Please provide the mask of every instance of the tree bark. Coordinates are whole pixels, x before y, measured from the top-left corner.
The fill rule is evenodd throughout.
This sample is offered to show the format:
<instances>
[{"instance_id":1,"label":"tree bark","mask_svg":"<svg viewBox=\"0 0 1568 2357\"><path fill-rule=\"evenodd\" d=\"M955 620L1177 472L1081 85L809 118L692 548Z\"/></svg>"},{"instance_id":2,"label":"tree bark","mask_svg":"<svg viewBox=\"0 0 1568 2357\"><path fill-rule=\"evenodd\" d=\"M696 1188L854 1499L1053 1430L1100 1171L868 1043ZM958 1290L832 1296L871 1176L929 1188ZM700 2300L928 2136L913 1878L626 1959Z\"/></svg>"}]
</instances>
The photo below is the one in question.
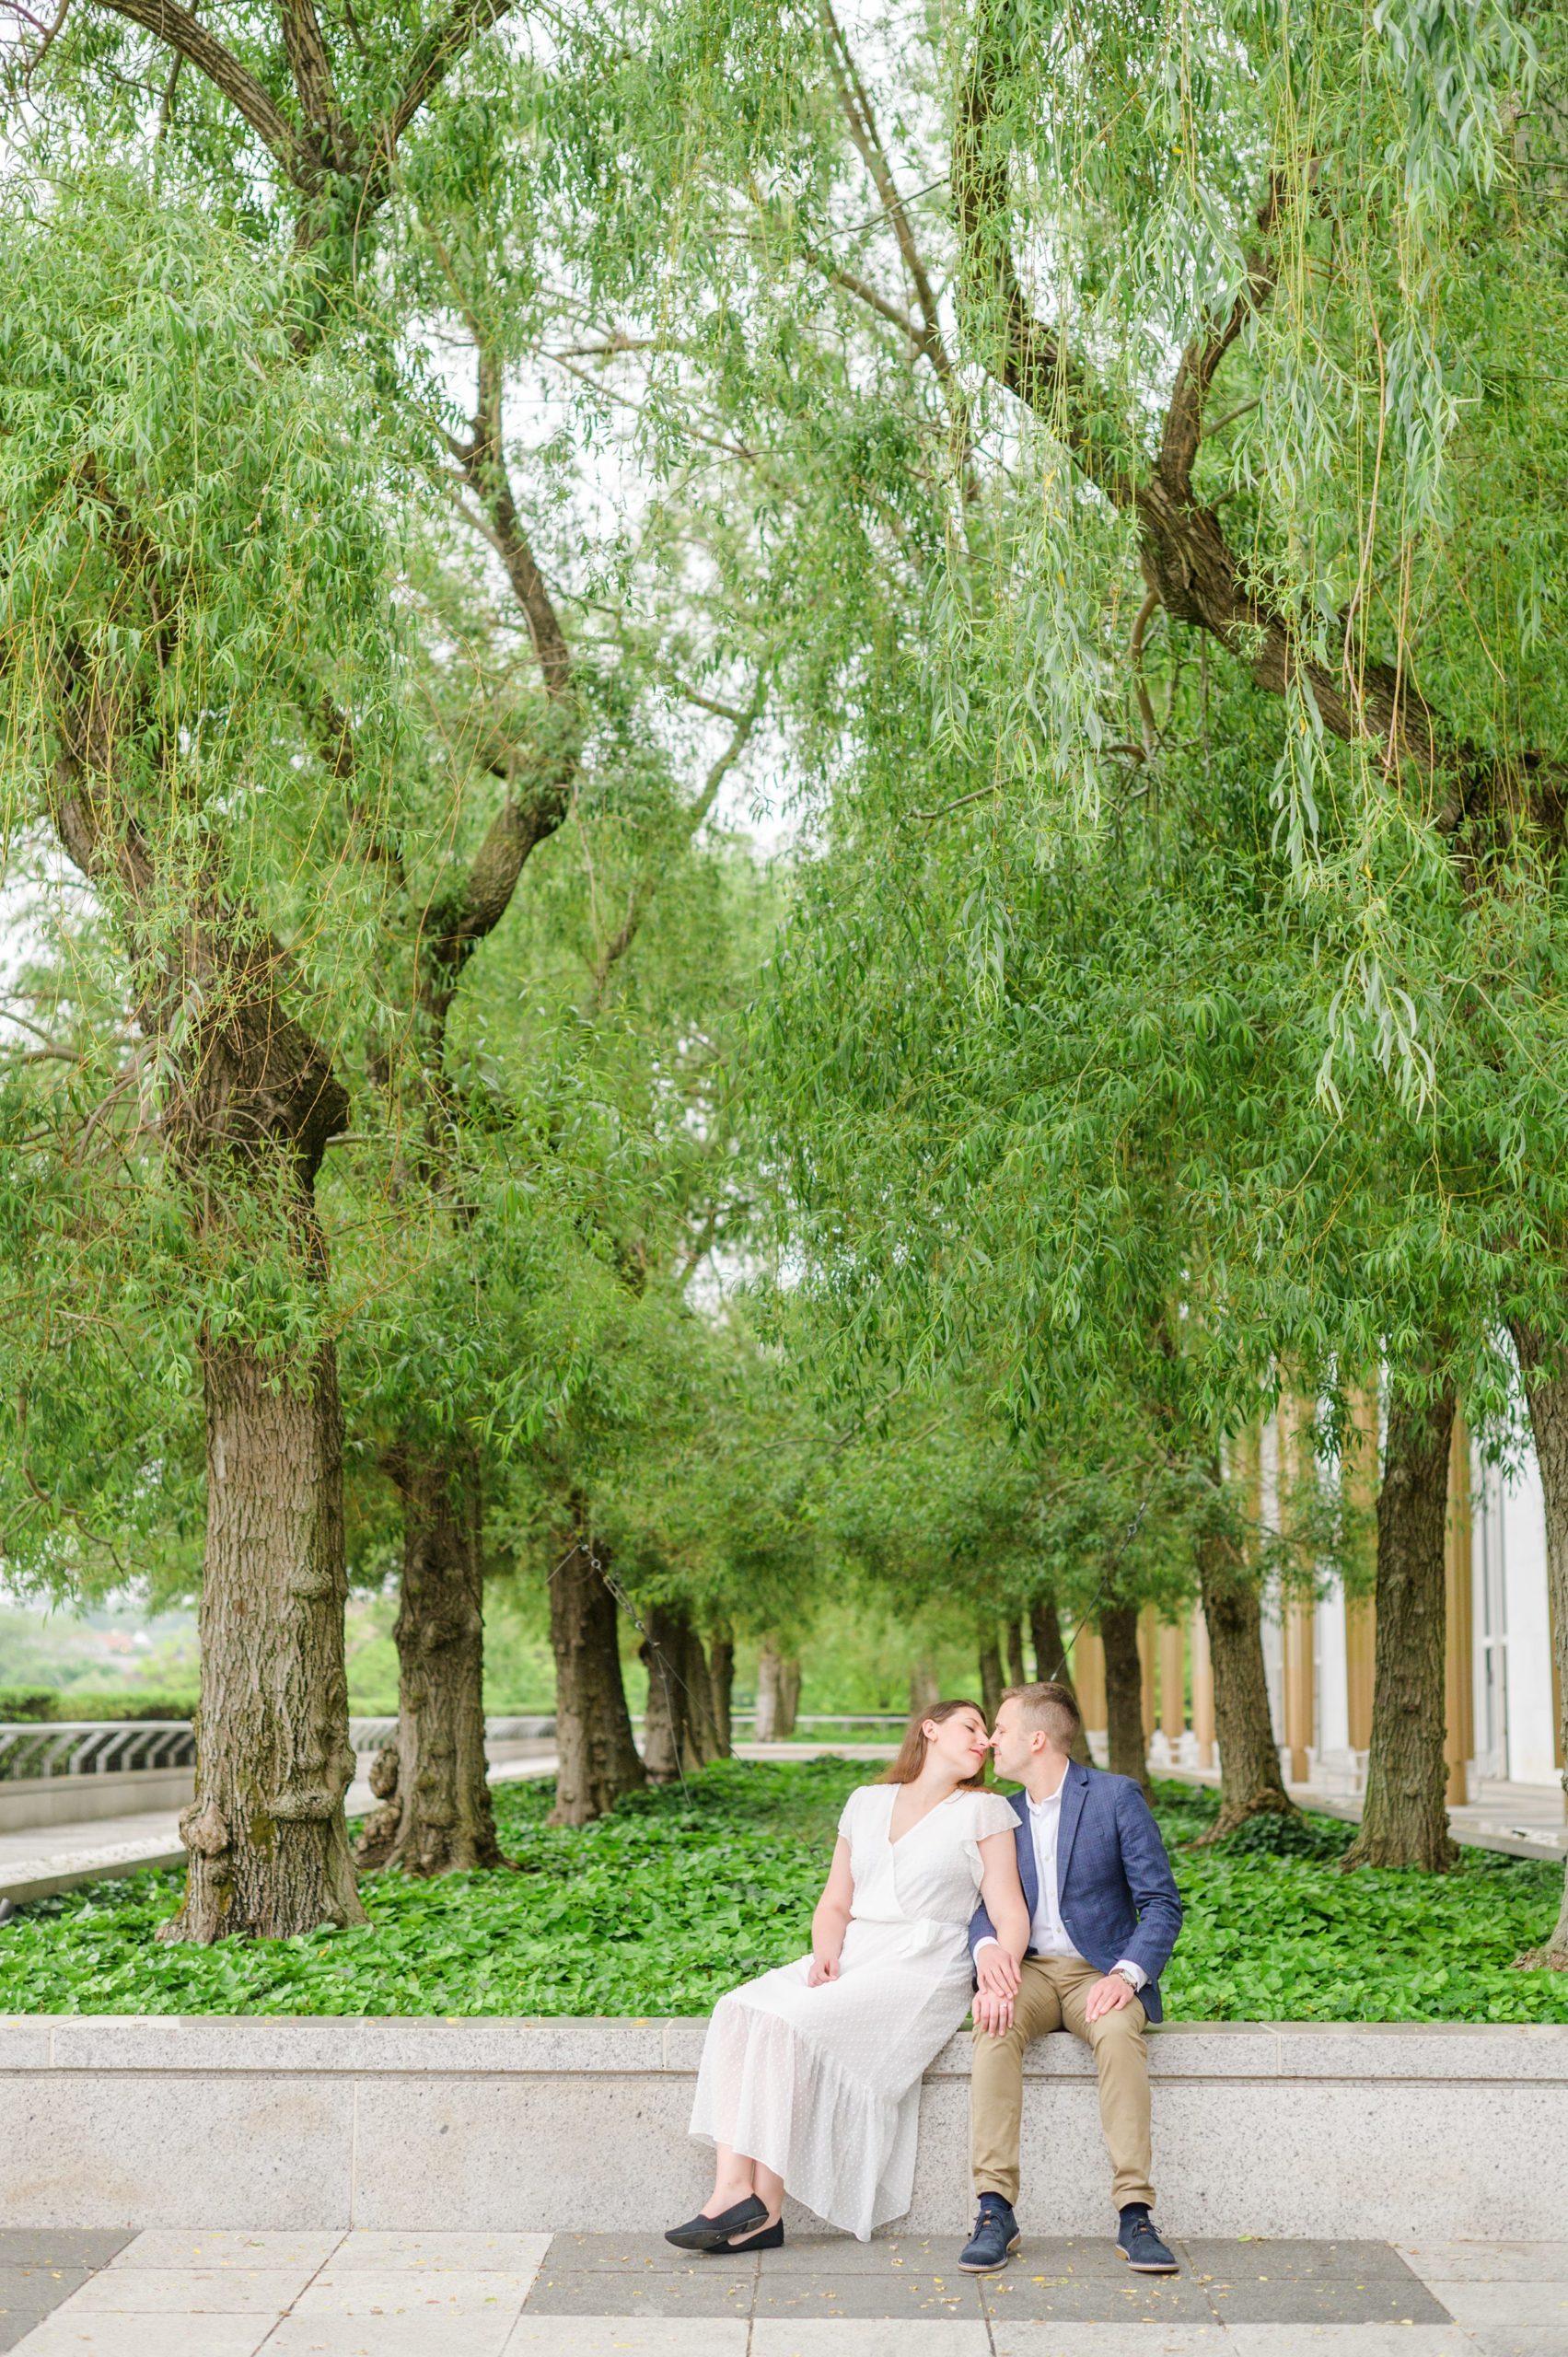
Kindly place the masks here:
<instances>
[{"instance_id":1,"label":"tree bark","mask_svg":"<svg viewBox=\"0 0 1568 2357\"><path fill-rule=\"evenodd\" d=\"M362 1835L356 1854L361 1865L395 1865L422 1877L501 1865L484 1752L482 1495L477 1453L464 1450L444 1462L394 1456L387 1463L403 1508L403 1563L400 1608L394 1632L401 1668L395 1824L389 1801Z\"/></svg>"},{"instance_id":2,"label":"tree bark","mask_svg":"<svg viewBox=\"0 0 1568 2357\"><path fill-rule=\"evenodd\" d=\"M718 1735L710 1664L700 1635L687 1616L679 1615L682 1716L681 1744L683 1767L690 1773L724 1755Z\"/></svg>"},{"instance_id":3,"label":"tree bark","mask_svg":"<svg viewBox=\"0 0 1568 2357\"><path fill-rule=\"evenodd\" d=\"M1202 1602L1208 1631L1214 1682L1214 1720L1221 1771L1221 1807L1214 1824L1199 1840L1203 1843L1219 1840L1253 1815L1294 1813L1295 1806L1285 1789L1270 1710L1258 1589L1233 1536L1222 1527L1213 1527L1200 1537L1197 1551Z\"/></svg>"},{"instance_id":4,"label":"tree bark","mask_svg":"<svg viewBox=\"0 0 1568 2357\"><path fill-rule=\"evenodd\" d=\"M1458 1850L1448 1834L1446 1801L1446 1529L1448 1461L1456 1401L1451 1387L1420 1403L1396 1387L1390 1400L1384 1469L1377 1504L1376 1617L1373 1715L1365 1801L1359 1832L1342 1859L1343 1865L1410 1866L1444 1873L1456 1862Z\"/></svg>"},{"instance_id":5,"label":"tree bark","mask_svg":"<svg viewBox=\"0 0 1568 2357\"><path fill-rule=\"evenodd\" d=\"M323 1344L305 1382L294 1386L250 1344L207 1341L202 1346L207 1459L206 1546L200 1617L202 1693L197 1726L196 1798L180 1820L190 1860L183 1906L159 1937L206 1942L234 1935L277 1938L366 1921L351 1862L343 1802L355 1765L348 1745L343 1632L343 1424L334 1353Z\"/></svg>"},{"instance_id":6,"label":"tree bark","mask_svg":"<svg viewBox=\"0 0 1568 2357\"><path fill-rule=\"evenodd\" d=\"M1016 1615L1007 1620L1006 1631L1008 1682L1012 1687L1020 1687L1029 1682L1025 1655L1021 1618Z\"/></svg>"},{"instance_id":7,"label":"tree bark","mask_svg":"<svg viewBox=\"0 0 1568 2357\"><path fill-rule=\"evenodd\" d=\"M1036 1598L1030 1608L1030 1629L1038 1683L1062 1683L1077 1700L1074 1683L1066 1661L1066 1648L1054 1594L1050 1593ZM1085 1730L1081 1725L1070 1756L1084 1766L1092 1766L1092 1756Z\"/></svg>"},{"instance_id":8,"label":"tree bark","mask_svg":"<svg viewBox=\"0 0 1568 2357\"><path fill-rule=\"evenodd\" d=\"M1554 1660L1563 1711L1564 1758L1568 1760L1568 1361L1551 1350L1539 1331L1520 1321L1511 1329L1525 1381L1544 1498L1549 1604ZM1557 1922L1544 1946L1519 1958L1521 1965L1568 1970L1568 1878ZM1568 1790L1567 1770L1562 1780Z\"/></svg>"},{"instance_id":9,"label":"tree bark","mask_svg":"<svg viewBox=\"0 0 1568 2357\"><path fill-rule=\"evenodd\" d=\"M927 1711L940 1697L939 1683L930 1661L922 1660L916 1663L909 1673L910 1713Z\"/></svg>"},{"instance_id":10,"label":"tree bark","mask_svg":"<svg viewBox=\"0 0 1568 2357\"><path fill-rule=\"evenodd\" d=\"M1108 1762L1110 1772L1132 1778L1150 1797L1142 1705L1142 1668L1137 1642L1138 1608L1124 1604L1101 1608L1098 1619L1105 1653L1108 1718Z\"/></svg>"},{"instance_id":11,"label":"tree bark","mask_svg":"<svg viewBox=\"0 0 1568 2357\"><path fill-rule=\"evenodd\" d=\"M645 1620L645 1637L640 1653L648 1671L648 1688L644 1726L644 1759L648 1778L658 1784L677 1782L682 1773L686 1726L684 1679L686 1662L686 1630L681 1617L662 1607L651 1607Z\"/></svg>"},{"instance_id":12,"label":"tree bark","mask_svg":"<svg viewBox=\"0 0 1568 2357\"><path fill-rule=\"evenodd\" d=\"M550 1581L551 1639L555 1666L558 1769L556 1803L548 1821L553 1825L582 1825L608 1813L622 1794L642 1786L647 1778L635 1747L621 1674L616 1606L592 1546L575 1535Z\"/></svg>"},{"instance_id":13,"label":"tree bark","mask_svg":"<svg viewBox=\"0 0 1568 2357\"><path fill-rule=\"evenodd\" d=\"M995 1626L982 1621L979 1634L978 1664L981 1692L981 1706L988 1722L993 1723L1004 1690L1004 1676L1002 1657Z\"/></svg>"},{"instance_id":14,"label":"tree bark","mask_svg":"<svg viewBox=\"0 0 1568 2357\"><path fill-rule=\"evenodd\" d=\"M778 1724L777 1731L781 1740L793 1737L796 1730L802 1679L801 1666L797 1656L790 1655L781 1663Z\"/></svg>"},{"instance_id":15,"label":"tree bark","mask_svg":"<svg viewBox=\"0 0 1568 2357\"><path fill-rule=\"evenodd\" d=\"M777 1738L779 1722L782 1657L773 1638L769 1636L762 1641L758 1662L755 1734L758 1742L771 1742Z\"/></svg>"},{"instance_id":16,"label":"tree bark","mask_svg":"<svg viewBox=\"0 0 1568 2357\"><path fill-rule=\"evenodd\" d=\"M722 1621L713 1634L709 1647L709 1669L713 1698L713 1713L719 1757L731 1757L733 1747L732 1708L735 1651L733 1635L727 1621Z\"/></svg>"}]
</instances>

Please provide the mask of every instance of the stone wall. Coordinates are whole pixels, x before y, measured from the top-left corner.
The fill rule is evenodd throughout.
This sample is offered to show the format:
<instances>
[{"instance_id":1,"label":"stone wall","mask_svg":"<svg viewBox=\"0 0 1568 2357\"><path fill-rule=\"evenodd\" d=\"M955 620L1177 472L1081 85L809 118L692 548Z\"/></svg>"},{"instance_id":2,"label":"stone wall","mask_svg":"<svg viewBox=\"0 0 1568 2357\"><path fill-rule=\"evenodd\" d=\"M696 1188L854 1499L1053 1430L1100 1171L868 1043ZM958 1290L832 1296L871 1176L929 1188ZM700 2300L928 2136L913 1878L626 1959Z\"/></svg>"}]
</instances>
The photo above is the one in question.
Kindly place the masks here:
<instances>
[{"instance_id":1,"label":"stone wall","mask_svg":"<svg viewBox=\"0 0 1568 2357\"><path fill-rule=\"evenodd\" d=\"M696 2208L707 2188L703 2155L686 2136L702 2021L250 2019L32 2016L0 2022L0 2223L8 2225L326 2227L654 2230ZM1568 2212L1568 2026L1175 2025L1152 2035L1158 2219L1171 2233L1375 2237L1556 2236ZM1104 2232L1112 2222L1092 2072L1085 2050L1060 2034L1029 2051L1022 2223L1040 2233ZM968 2223L966 2037L939 2056L923 2089L921 2159L908 2231L956 2234Z\"/></svg>"}]
</instances>

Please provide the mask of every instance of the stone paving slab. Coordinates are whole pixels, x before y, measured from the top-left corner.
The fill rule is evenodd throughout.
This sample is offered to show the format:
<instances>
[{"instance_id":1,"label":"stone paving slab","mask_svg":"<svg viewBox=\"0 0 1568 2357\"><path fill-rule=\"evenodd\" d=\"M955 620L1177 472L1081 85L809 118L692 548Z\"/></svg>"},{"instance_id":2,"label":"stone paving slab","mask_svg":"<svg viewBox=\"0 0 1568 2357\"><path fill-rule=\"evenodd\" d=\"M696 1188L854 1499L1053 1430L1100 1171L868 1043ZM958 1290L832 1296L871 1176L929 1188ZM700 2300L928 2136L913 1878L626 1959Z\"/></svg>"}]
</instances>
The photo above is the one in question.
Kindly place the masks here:
<instances>
[{"instance_id":1,"label":"stone paving slab","mask_svg":"<svg viewBox=\"0 0 1568 2357\"><path fill-rule=\"evenodd\" d=\"M617 2315L700 2317L728 2316L749 2316L756 2281L754 2265L741 2272L720 2266L706 2270L620 2277L612 2282L605 2274L578 2269L556 2270L547 2263L536 2278L522 2309L525 2316Z\"/></svg>"},{"instance_id":2,"label":"stone paving slab","mask_svg":"<svg viewBox=\"0 0 1568 2357\"><path fill-rule=\"evenodd\" d=\"M1414 2271L1431 2285L1445 2282L1568 2280L1568 2241L1502 2240L1481 2242L1436 2241L1427 2243L1401 2242L1392 2246Z\"/></svg>"},{"instance_id":3,"label":"stone paving slab","mask_svg":"<svg viewBox=\"0 0 1568 2357\"><path fill-rule=\"evenodd\" d=\"M1211 2317L1206 2323L1165 2323L1144 2319L1131 2324L1059 2323L1039 2320L996 2321L993 2326L994 2357L1236 2357L1230 2335Z\"/></svg>"},{"instance_id":4,"label":"stone paving slab","mask_svg":"<svg viewBox=\"0 0 1568 2357\"><path fill-rule=\"evenodd\" d=\"M1022 2273L1016 2266L1001 2275L983 2279L985 2308L995 2322L1028 2319L1057 2322L1098 2323L1132 2326L1150 2321L1214 2326L1215 2315L1204 2285L1181 2277L1155 2278L1132 2276L1124 2266L1118 2280L1093 2277L1060 2278Z\"/></svg>"},{"instance_id":5,"label":"stone paving slab","mask_svg":"<svg viewBox=\"0 0 1568 2357\"><path fill-rule=\"evenodd\" d=\"M991 2342L984 2324L977 2320L923 2321L917 2325L888 2320L839 2321L761 2317L753 2324L749 2357L990 2357Z\"/></svg>"},{"instance_id":6,"label":"stone paving slab","mask_svg":"<svg viewBox=\"0 0 1568 2357\"><path fill-rule=\"evenodd\" d=\"M1554 2326L1478 2328L1470 2335L1470 2346L1483 2357L1563 2357L1565 2343L1561 2329Z\"/></svg>"},{"instance_id":7,"label":"stone paving slab","mask_svg":"<svg viewBox=\"0 0 1568 2357\"><path fill-rule=\"evenodd\" d=\"M92 2281L95 2270L83 2267L17 2266L0 2265L0 2315L26 2312L36 2319L62 2304L69 2296Z\"/></svg>"},{"instance_id":8,"label":"stone paving slab","mask_svg":"<svg viewBox=\"0 0 1568 2357\"><path fill-rule=\"evenodd\" d=\"M1568 2280L1541 2282L1452 2282L1443 2285L1440 2296L1456 2321L1469 2328L1555 2327L1564 2352L1568 2354Z\"/></svg>"},{"instance_id":9,"label":"stone paving slab","mask_svg":"<svg viewBox=\"0 0 1568 2357\"><path fill-rule=\"evenodd\" d=\"M107 2263L110 2271L173 2269L304 2270L308 2276L335 2254L343 2238L336 2229L314 2232L211 2230L203 2232L149 2229L126 2239Z\"/></svg>"},{"instance_id":10,"label":"stone paving slab","mask_svg":"<svg viewBox=\"0 0 1568 2357\"><path fill-rule=\"evenodd\" d=\"M1352 2325L1243 2324L1225 2338L1222 2347L1227 2357L1480 2357L1475 2341L1458 2327Z\"/></svg>"},{"instance_id":11,"label":"stone paving slab","mask_svg":"<svg viewBox=\"0 0 1568 2357\"><path fill-rule=\"evenodd\" d=\"M514 2321L533 2282L532 2274L490 2271L337 2268L334 2262L300 2288L292 2304L296 2315L393 2315L451 2316L502 2313Z\"/></svg>"},{"instance_id":12,"label":"stone paving slab","mask_svg":"<svg viewBox=\"0 0 1568 2357\"><path fill-rule=\"evenodd\" d=\"M333 2276L348 2270L502 2272L531 2278L551 2248L552 2237L543 2234L462 2232L420 2234L412 2231L361 2230L330 2239L322 2262L330 2256Z\"/></svg>"},{"instance_id":13,"label":"stone paving slab","mask_svg":"<svg viewBox=\"0 0 1568 2357\"><path fill-rule=\"evenodd\" d=\"M78 2315L64 2319L56 2313L16 2346L23 2351L25 2357L256 2357L263 2340L273 2328L271 2318L227 2316L166 2316Z\"/></svg>"},{"instance_id":14,"label":"stone paving slab","mask_svg":"<svg viewBox=\"0 0 1568 2357\"><path fill-rule=\"evenodd\" d=\"M1452 2315L1417 2278L1410 2277L1403 2284L1370 2275L1365 2280L1307 2278L1227 2282L1219 2280L1206 2286L1215 2315L1229 2326L1249 2323L1307 2324L1316 2322L1353 2325L1380 2323L1395 2326L1449 2323Z\"/></svg>"},{"instance_id":15,"label":"stone paving slab","mask_svg":"<svg viewBox=\"0 0 1568 2357\"><path fill-rule=\"evenodd\" d=\"M686 2274L709 2270L725 2261L680 2250L657 2235L624 2234L557 2234L548 2239L548 2264L552 2272L637 2273ZM754 2269L757 2257L741 2254L732 2264L742 2270ZM816 2237L826 2245L838 2238ZM769 2255L776 2260L783 2253Z\"/></svg>"},{"instance_id":16,"label":"stone paving slab","mask_svg":"<svg viewBox=\"0 0 1568 2357\"><path fill-rule=\"evenodd\" d=\"M940 2274L912 2270L876 2273L856 2271L813 2274L772 2270L764 2263L760 2272L753 2312L757 2318L912 2320L982 2319L980 2278L967 2277L951 2269Z\"/></svg>"},{"instance_id":17,"label":"stone paving slab","mask_svg":"<svg viewBox=\"0 0 1568 2357\"><path fill-rule=\"evenodd\" d=\"M63 2314L104 2313L175 2316L215 2314L279 2316L304 2291L315 2270L298 2267L290 2269L188 2268L182 2269L127 2268L98 2270L60 2306Z\"/></svg>"},{"instance_id":18,"label":"stone paving slab","mask_svg":"<svg viewBox=\"0 0 1568 2357\"><path fill-rule=\"evenodd\" d=\"M289 2316L277 2324L264 2344L265 2357L499 2357L515 2321L509 2315L489 2316L468 2313L452 2316Z\"/></svg>"},{"instance_id":19,"label":"stone paving slab","mask_svg":"<svg viewBox=\"0 0 1568 2357\"><path fill-rule=\"evenodd\" d=\"M1363 2240L1186 2237L1179 2248L1197 2273L1234 2280L1368 2277L1376 2275L1410 2281L1412 2271L1398 2249L1385 2242Z\"/></svg>"},{"instance_id":20,"label":"stone paving slab","mask_svg":"<svg viewBox=\"0 0 1568 2357\"><path fill-rule=\"evenodd\" d=\"M0 2229L0 2266L24 2267L78 2266L96 2269L110 2262L134 2239L134 2230L52 2228Z\"/></svg>"},{"instance_id":21,"label":"stone paving slab","mask_svg":"<svg viewBox=\"0 0 1568 2357\"><path fill-rule=\"evenodd\" d=\"M699 2325L684 2318L531 2317L525 2315L505 2344L504 2357L747 2357L749 2328L743 2320L716 2320ZM856 2357L856 2352L846 2348L842 2357ZM915 2357L913 2351L906 2351L903 2357Z\"/></svg>"}]
</instances>

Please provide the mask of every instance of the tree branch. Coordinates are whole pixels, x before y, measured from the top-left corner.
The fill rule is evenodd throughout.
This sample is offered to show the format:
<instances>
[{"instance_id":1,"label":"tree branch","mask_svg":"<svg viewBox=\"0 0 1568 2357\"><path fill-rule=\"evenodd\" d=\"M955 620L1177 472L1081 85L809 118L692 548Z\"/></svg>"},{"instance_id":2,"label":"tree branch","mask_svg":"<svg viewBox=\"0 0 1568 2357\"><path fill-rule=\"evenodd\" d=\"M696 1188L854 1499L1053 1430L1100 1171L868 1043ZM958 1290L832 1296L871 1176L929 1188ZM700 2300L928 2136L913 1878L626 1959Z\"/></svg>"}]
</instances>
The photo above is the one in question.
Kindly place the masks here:
<instances>
[{"instance_id":1,"label":"tree branch","mask_svg":"<svg viewBox=\"0 0 1568 2357\"><path fill-rule=\"evenodd\" d=\"M341 169L347 167L351 159L345 152L343 121L328 55L313 0L281 0L280 13L285 50L305 120L319 135L319 147Z\"/></svg>"},{"instance_id":2,"label":"tree branch","mask_svg":"<svg viewBox=\"0 0 1568 2357\"><path fill-rule=\"evenodd\" d=\"M684 844L691 842L712 810L723 783L750 738L763 709L764 689L759 679L749 705L740 714L727 743L710 768L700 795L685 813L679 838ZM592 986L582 1012L590 1016L599 1010L611 971L632 946L656 889L657 875L636 880L632 888L623 923L594 961Z\"/></svg>"},{"instance_id":3,"label":"tree branch","mask_svg":"<svg viewBox=\"0 0 1568 2357\"><path fill-rule=\"evenodd\" d=\"M475 40L511 9L515 0L459 0L443 22L429 29L416 45L410 61L403 92L387 124L381 168L385 171L401 137L432 94Z\"/></svg>"},{"instance_id":4,"label":"tree branch","mask_svg":"<svg viewBox=\"0 0 1568 2357\"><path fill-rule=\"evenodd\" d=\"M319 166L303 146L297 134L250 72L177 0L91 0L91 5L110 10L143 28L197 67L250 122L296 187L313 191L319 179Z\"/></svg>"}]
</instances>

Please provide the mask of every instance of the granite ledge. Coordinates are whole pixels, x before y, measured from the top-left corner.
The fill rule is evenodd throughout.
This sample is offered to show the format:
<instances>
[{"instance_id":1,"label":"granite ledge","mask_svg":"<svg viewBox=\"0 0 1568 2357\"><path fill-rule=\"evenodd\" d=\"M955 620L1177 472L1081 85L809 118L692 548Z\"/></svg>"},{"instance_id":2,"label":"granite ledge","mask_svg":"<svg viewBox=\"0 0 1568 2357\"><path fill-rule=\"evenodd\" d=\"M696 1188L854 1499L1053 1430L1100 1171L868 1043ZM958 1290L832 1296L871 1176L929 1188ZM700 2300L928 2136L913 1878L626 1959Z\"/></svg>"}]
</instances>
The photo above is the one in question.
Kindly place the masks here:
<instances>
[{"instance_id":1,"label":"granite ledge","mask_svg":"<svg viewBox=\"0 0 1568 2357\"><path fill-rule=\"evenodd\" d=\"M691 2075L696 2070L707 2023L693 2018L238 2016L62 2015L0 2018L0 2073L273 2073L529 2077ZM1176 2023L1151 2033L1151 2070L1161 2080L1356 2080L1568 2083L1568 2025ZM1031 2078L1087 2078L1094 2067L1086 2049L1066 2036L1051 2036L1030 2048L1026 2067ZM927 2076L938 2082L970 2074L970 2037L960 2032L938 2054Z\"/></svg>"}]
</instances>

